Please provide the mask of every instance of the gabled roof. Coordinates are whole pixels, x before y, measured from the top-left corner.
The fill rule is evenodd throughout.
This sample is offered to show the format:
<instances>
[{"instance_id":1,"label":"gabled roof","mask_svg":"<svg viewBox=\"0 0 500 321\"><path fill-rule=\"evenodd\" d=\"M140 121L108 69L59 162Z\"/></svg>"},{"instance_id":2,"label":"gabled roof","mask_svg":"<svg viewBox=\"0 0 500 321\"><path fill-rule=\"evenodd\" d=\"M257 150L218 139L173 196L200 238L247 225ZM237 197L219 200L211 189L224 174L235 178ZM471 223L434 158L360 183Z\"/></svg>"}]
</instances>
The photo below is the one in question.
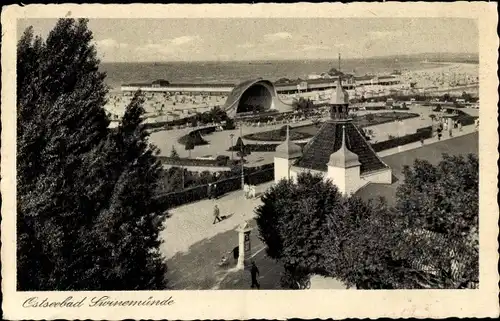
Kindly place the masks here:
<instances>
[{"instance_id":1,"label":"gabled roof","mask_svg":"<svg viewBox=\"0 0 500 321\"><path fill-rule=\"evenodd\" d=\"M329 120L323 124L318 133L303 147L303 156L297 161L296 166L320 171L327 171L327 164L330 159L330 155L339 150L342 145L342 126L345 126L346 140L346 146L349 150L357 155L361 164L360 169L361 174L388 168L387 164L383 163L355 125L350 120L340 121Z\"/></svg>"}]
</instances>

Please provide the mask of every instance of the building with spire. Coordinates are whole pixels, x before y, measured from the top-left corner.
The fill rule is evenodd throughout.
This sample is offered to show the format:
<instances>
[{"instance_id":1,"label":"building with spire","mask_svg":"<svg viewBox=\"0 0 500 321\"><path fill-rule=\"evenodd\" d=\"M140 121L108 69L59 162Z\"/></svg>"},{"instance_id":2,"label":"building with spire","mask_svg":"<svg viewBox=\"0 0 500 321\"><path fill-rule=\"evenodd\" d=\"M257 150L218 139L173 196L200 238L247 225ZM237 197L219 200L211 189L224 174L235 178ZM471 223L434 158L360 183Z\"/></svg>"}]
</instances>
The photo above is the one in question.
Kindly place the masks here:
<instances>
[{"instance_id":1,"label":"building with spire","mask_svg":"<svg viewBox=\"0 0 500 321\"><path fill-rule=\"evenodd\" d=\"M282 179L294 179L300 173L306 171L323 175L325 179L329 179L339 188L340 192L346 195L352 194L368 184L392 184L392 169L381 160L358 128L349 117L349 97L347 91L342 86L342 79L340 78L329 103L330 111L330 119L325 122L317 133L302 149L297 145L290 141L288 131L285 142L277 147L274 160L275 170L275 181L277 182Z\"/></svg>"}]
</instances>

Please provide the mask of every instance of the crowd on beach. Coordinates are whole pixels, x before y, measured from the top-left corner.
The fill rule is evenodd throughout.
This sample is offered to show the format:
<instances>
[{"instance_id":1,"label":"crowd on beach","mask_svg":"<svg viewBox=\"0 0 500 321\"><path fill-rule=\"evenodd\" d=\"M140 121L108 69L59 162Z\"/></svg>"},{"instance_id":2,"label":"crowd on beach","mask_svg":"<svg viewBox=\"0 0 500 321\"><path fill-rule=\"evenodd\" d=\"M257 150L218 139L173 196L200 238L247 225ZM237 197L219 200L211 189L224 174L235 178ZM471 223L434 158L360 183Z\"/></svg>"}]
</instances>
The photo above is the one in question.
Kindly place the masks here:
<instances>
[{"instance_id":1,"label":"crowd on beach","mask_svg":"<svg viewBox=\"0 0 500 321\"><path fill-rule=\"evenodd\" d=\"M144 95L144 107L146 111L146 117L165 116L166 120L172 120L189 116L198 113L206 112L215 106L219 106L224 104L227 97L223 95L219 95L215 96L211 95L170 93L156 93L146 92ZM133 99L131 94L113 93L108 96L108 103L105 109L110 113L111 119L117 120L124 114L126 106Z\"/></svg>"},{"instance_id":2,"label":"crowd on beach","mask_svg":"<svg viewBox=\"0 0 500 321\"><path fill-rule=\"evenodd\" d=\"M360 87L349 92L352 98L363 97L367 98L394 93L409 94L413 91L410 87L429 90L437 90L462 86L478 85L478 65L472 64L460 64L445 64L439 67L412 71L408 70L403 71L401 75L401 85L389 86L373 86L369 88ZM161 118L162 122L187 117L194 114L207 111L216 106L223 106L227 98L225 95L192 94L170 93L156 93L148 92L144 94L146 114L146 118ZM118 120L123 114L133 94L111 93L108 98L107 110L112 120ZM327 101L331 96L334 90L325 90L316 92L288 94L279 93L279 98L286 103L290 103L295 99L305 95L310 99L317 102Z\"/></svg>"},{"instance_id":3,"label":"crowd on beach","mask_svg":"<svg viewBox=\"0 0 500 321\"><path fill-rule=\"evenodd\" d=\"M446 88L460 86L466 86L478 84L479 80L479 69L477 64L461 64L458 63L454 64L446 64L440 67L429 69L425 69L405 72L401 75L403 82L415 83L417 88L433 88L431 87Z\"/></svg>"}]
</instances>

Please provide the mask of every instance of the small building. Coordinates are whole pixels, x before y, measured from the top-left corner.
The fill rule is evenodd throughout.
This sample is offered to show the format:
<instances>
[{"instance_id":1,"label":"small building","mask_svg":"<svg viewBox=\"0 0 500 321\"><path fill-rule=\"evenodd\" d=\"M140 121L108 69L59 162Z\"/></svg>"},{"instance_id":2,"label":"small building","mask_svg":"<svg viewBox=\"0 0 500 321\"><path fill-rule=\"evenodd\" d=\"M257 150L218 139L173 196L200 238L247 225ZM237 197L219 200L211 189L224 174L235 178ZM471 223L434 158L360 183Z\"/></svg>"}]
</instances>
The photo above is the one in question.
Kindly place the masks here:
<instances>
[{"instance_id":1,"label":"small building","mask_svg":"<svg viewBox=\"0 0 500 321\"><path fill-rule=\"evenodd\" d=\"M340 79L329 105L330 109L330 119L323 124L319 131L302 149L297 145L290 141L288 133L285 142L277 147L274 159L275 171L275 181L277 182L283 179L295 179L300 172L320 173L326 179L330 180L339 187L340 192L346 195L352 194L369 183L392 184L392 172L390 167L381 160L358 128L352 121L348 114L349 106L349 98L347 93L342 87Z\"/></svg>"}]
</instances>

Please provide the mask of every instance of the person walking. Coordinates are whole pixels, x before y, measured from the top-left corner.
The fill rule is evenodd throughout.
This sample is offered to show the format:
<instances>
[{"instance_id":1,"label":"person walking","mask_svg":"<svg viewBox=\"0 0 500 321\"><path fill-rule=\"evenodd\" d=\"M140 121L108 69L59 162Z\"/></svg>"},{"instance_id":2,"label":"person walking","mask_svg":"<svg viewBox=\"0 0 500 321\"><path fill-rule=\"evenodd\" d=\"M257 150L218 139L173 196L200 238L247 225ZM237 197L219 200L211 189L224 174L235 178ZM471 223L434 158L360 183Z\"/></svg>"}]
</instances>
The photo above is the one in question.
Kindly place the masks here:
<instances>
[{"instance_id":1,"label":"person walking","mask_svg":"<svg viewBox=\"0 0 500 321\"><path fill-rule=\"evenodd\" d=\"M260 285L257 279L258 276L260 275L259 270L256 265L254 261L252 261L251 266L251 277L252 281L251 288L257 287L255 288L260 289Z\"/></svg>"},{"instance_id":2,"label":"person walking","mask_svg":"<svg viewBox=\"0 0 500 321\"><path fill-rule=\"evenodd\" d=\"M220 217L220 211L217 204L216 206L215 204L213 215L214 215L214 219L213 224L217 223L218 222L222 221L222 219Z\"/></svg>"}]
</instances>

